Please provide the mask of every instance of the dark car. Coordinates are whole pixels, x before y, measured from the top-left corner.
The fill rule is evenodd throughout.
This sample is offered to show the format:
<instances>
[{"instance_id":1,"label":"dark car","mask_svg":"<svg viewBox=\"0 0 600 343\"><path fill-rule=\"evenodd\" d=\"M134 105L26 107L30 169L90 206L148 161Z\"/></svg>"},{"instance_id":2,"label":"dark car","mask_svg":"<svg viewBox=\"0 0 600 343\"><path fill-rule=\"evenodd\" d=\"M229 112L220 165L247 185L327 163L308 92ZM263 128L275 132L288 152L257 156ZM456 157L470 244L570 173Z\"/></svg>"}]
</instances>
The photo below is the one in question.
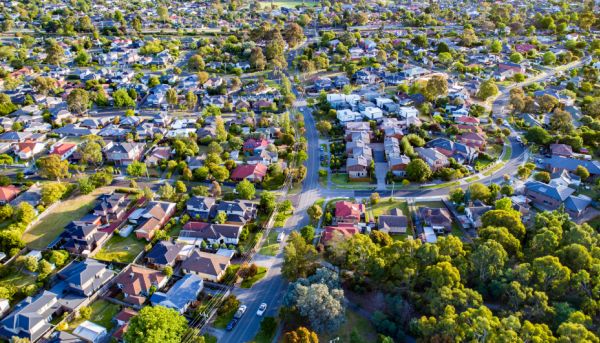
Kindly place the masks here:
<instances>
[{"instance_id":1,"label":"dark car","mask_svg":"<svg viewBox=\"0 0 600 343\"><path fill-rule=\"evenodd\" d=\"M226 329L228 331L234 330L233 329L236 325L238 323L238 319L234 319L236 318L233 319L227 324Z\"/></svg>"}]
</instances>

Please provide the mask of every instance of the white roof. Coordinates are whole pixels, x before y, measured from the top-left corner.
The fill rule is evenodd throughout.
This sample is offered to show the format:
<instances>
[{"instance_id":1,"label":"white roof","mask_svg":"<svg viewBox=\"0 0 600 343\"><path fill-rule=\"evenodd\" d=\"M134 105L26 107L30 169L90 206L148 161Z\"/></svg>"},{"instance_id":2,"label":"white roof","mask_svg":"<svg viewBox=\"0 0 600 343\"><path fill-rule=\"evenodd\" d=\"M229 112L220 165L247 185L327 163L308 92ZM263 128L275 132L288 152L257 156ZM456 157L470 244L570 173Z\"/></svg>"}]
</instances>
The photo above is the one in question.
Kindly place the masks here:
<instances>
[{"instance_id":1,"label":"white roof","mask_svg":"<svg viewBox=\"0 0 600 343\"><path fill-rule=\"evenodd\" d=\"M72 333L86 340L94 342L98 340L99 337L106 335L106 328L92 322L86 320L79 325Z\"/></svg>"},{"instance_id":2,"label":"white roof","mask_svg":"<svg viewBox=\"0 0 600 343\"><path fill-rule=\"evenodd\" d=\"M433 230L433 228L429 227L424 227L423 230L424 230L425 240L428 243L437 243L437 237Z\"/></svg>"}]
</instances>

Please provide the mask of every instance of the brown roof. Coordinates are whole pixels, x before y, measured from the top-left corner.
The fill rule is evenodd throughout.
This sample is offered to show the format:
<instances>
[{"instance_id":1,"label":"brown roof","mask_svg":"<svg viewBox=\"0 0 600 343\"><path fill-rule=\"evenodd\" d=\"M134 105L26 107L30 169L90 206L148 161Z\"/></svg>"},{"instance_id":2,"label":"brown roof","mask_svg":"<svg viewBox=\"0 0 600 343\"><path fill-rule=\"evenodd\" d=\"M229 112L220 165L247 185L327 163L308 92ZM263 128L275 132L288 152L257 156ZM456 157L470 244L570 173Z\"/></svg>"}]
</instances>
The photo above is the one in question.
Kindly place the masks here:
<instances>
[{"instance_id":1,"label":"brown roof","mask_svg":"<svg viewBox=\"0 0 600 343\"><path fill-rule=\"evenodd\" d=\"M3 202L8 202L15 198L21 190L19 188L13 185L9 185L7 186L1 186L0 189L0 201Z\"/></svg>"},{"instance_id":2,"label":"brown roof","mask_svg":"<svg viewBox=\"0 0 600 343\"><path fill-rule=\"evenodd\" d=\"M203 252L195 250L190 257L183 261L182 265L182 269L189 271L211 275L218 276L226 269L230 261L229 257L221 255Z\"/></svg>"},{"instance_id":3,"label":"brown roof","mask_svg":"<svg viewBox=\"0 0 600 343\"><path fill-rule=\"evenodd\" d=\"M158 271L144 267L135 265L131 265L118 276L115 283L122 285L121 290L125 293L132 296L139 295L143 292L147 293L153 285L156 285L162 282L166 277L165 275Z\"/></svg>"}]
</instances>

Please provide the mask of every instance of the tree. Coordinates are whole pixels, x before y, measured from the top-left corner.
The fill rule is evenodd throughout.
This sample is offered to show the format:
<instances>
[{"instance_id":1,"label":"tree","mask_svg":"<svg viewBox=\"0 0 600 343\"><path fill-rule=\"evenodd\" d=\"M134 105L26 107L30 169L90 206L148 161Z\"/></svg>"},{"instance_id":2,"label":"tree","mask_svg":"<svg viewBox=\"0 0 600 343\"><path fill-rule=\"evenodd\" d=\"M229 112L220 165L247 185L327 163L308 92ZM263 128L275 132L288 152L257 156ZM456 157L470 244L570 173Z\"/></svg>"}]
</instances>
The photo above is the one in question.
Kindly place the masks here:
<instances>
[{"instance_id":1,"label":"tree","mask_svg":"<svg viewBox=\"0 0 600 343\"><path fill-rule=\"evenodd\" d=\"M227 140L227 136L228 134L225 128L224 123L224 122L221 116L216 116L215 120L215 124L216 126L215 131L216 139L220 142L224 142Z\"/></svg>"},{"instance_id":2,"label":"tree","mask_svg":"<svg viewBox=\"0 0 600 343\"><path fill-rule=\"evenodd\" d=\"M46 207L56 202L61 199L67 190L68 189L66 185L62 183L56 182L46 183L42 185L41 194L41 201Z\"/></svg>"},{"instance_id":3,"label":"tree","mask_svg":"<svg viewBox=\"0 0 600 343\"><path fill-rule=\"evenodd\" d=\"M512 210L502 210L496 209L486 212L481 218L483 227L491 226L500 227L504 227L508 229L513 236L520 240L525 236L525 227L521 221L519 212Z\"/></svg>"},{"instance_id":4,"label":"tree","mask_svg":"<svg viewBox=\"0 0 600 343\"><path fill-rule=\"evenodd\" d=\"M411 181L418 182L423 182L430 178L432 175L431 169L427 163L421 159L415 159L408 163L406 170L406 174L407 178Z\"/></svg>"},{"instance_id":5,"label":"tree","mask_svg":"<svg viewBox=\"0 0 600 343\"><path fill-rule=\"evenodd\" d=\"M523 59L523 58L522 54L518 53L519 52L515 52L511 54L509 58L511 62L516 63L520 63Z\"/></svg>"},{"instance_id":6,"label":"tree","mask_svg":"<svg viewBox=\"0 0 600 343\"><path fill-rule=\"evenodd\" d=\"M304 35L304 31L301 26L296 23L290 23L285 30L283 35L288 44L291 48L294 48L300 43L304 40L305 36Z\"/></svg>"},{"instance_id":7,"label":"tree","mask_svg":"<svg viewBox=\"0 0 600 343\"><path fill-rule=\"evenodd\" d=\"M492 53L496 53L496 54L501 52L502 50L502 43L501 41L496 39L497 40L494 40L490 46L490 50Z\"/></svg>"},{"instance_id":8,"label":"tree","mask_svg":"<svg viewBox=\"0 0 600 343\"><path fill-rule=\"evenodd\" d=\"M185 98L186 102L186 106L188 110L192 111L195 107L197 103L198 99L197 95L192 91L188 91L186 94Z\"/></svg>"},{"instance_id":9,"label":"tree","mask_svg":"<svg viewBox=\"0 0 600 343\"><path fill-rule=\"evenodd\" d=\"M424 91L425 96L430 100L434 100L439 97L446 96L448 91L448 82L446 77L442 75L434 74L427 82Z\"/></svg>"},{"instance_id":10,"label":"tree","mask_svg":"<svg viewBox=\"0 0 600 343\"><path fill-rule=\"evenodd\" d=\"M101 164L103 160L102 148L101 144L102 140L98 137L94 136L95 137L86 137L86 140L80 145L79 149L81 157L81 162L85 164L90 163L97 166Z\"/></svg>"},{"instance_id":11,"label":"tree","mask_svg":"<svg viewBox=\"0 0 600 343\"><path fill-rule=\"evenodd\" d=\"M314 239L315 233L315 229L313 226L309 225L305 226L300 230L302 236L308 244L312 244L312 242Z\"/></svg>"},{"instance_id":12,"label":"tree","mask_svg":"<svg viewBox=\"0 0 600 343\"><path fill-rule=\"evenodd\" d=\"M556 57L554 53L550 51L547 52L543 54L543 63L546 65L551 65L555 63L556 61Z\"/></svg>"},{"instance_id":13,"label":"tree","mask_svg":"<svg viewBox=\"0 0 600 343\"><path fill-rule=\"evenodd\" d=\"M342 302L344 297L342 289L336 288L330 288L327 284L321 283L314 283L307 286L297 282L291 286L286 297L286 303L291 304L298 309L299 313L310 321L311 327L319 332L333 332L339 328L343 321L345 316L345 309Z\"/></svg>"},{"instance_id":14,"label":"tree","mask_svg":"<svg viewBox=\"0 0 600 343\"><path fill-rule=\"evenodd\" d=\"M490 197L490 191L488 187L481 183L473 183L469 188L470 195L470 199L474 200L487 201Z\"/></svg>"},{"instance_id":15,"label":"tree","mask_svg":"<svg viewBox=\"0 0 600 343\"><path fill-rule=\"evenodd\" d=\"M81 194L90 194L95 188L94 184L91 182L89 177L85 176L81 177L77 180L78 184L78 188Z\"/></svg>"},{"instance_id":16,"label":"tree","mask_svg":"<svg viewBox=\"0 0 600 343\"><path fill-rule=\"evenodd\" d=\"M56 40L50 39L52 40L48 40L46 47L46 53L47 55L45 61L46 63L54 65L60 65L64 59L64 50L61 45L57 44Z\"/></svg>"},{"instance_id":17,"label":"tree","mask_svg":"<svg viewBox=\"0 0 600 343\"><path fill-rule=\"evenodd\" d=\"M558 131L564 134L570 133L573 129L573 120L571 114L568 112L560 109L556 109L552 115L550 119L550 125L553 130Z\"/></svg>"},{"instance_id":18,"label":"tree","mask_svg":"<svg viewBox=\"0 0 600 343\"><path fill-rule=\"evenodd\" d=\"M550 174L549 173L545 171L541 171L541 172L536 173L534 177L535 180L545 183L549 183L551 178Z\"/></svg>"},{"instance_id":19,"label":"tree","mask_svg":"<svg viewBox=\"0 0 600 343\"><path fill-rule=\"evenodd\" d=\"M311 274L315 267L318 256L317 252L312 244L308 244L304 238L301 235L294 231L289 235L287 244L284 249L284 260L282 269L282 273L288 280L294 280L300 277L305 277Z\"/></svg>"},{"instance_id":20,"label":"tree","mask_svg":"<svg viewBox=\"0 0 600 343\"><path fill-rule=\"evenodd\" d=\"M453 58L451 54L448 52L443 52L438 55L438 62L444 65L449 65L453 62Z\"/></svg>"},{"instance_id":21,"label":"tree","mask_svg":"<svg viewBox=\"0 0 600 343\"><path fill-rule=\"evenodd\" d=\"M173 274L173 268L171 266L167 266L163 268L163 274L168 278L170 278Z\"/></svg>"},{"instance_id":22,"label":"tree","mask_svg":"<svg viewBox=\"0 0 600 343\"><path fill-rule=\"evenodd\" d=\"M532 277L532 281L534 281L538 289L545 291L545 292L550 291L558 294L568 286L570 278L571 272L568 267L562 265L559 259L554 256L545 256L534 259L531 265Z\"/></svg>"},{"instance_id":23,"label":"tree","mask_svg":"<svg viewBox=\"0 0 600 343\"><path fill-rule=\"evenodd\" d=\"M169 19L169 15L168 10L166 6L159 6L157 9L157 14L160 20L164 23L168 21Z\"/></svg>"},{"instance_id":24,"label":"tree","mask_svg":"<svg viewBox=\"0 0 600 343\"><path fill-rule=\"evenodd\" d=\"M89 106L90 101L89 94L86 90L79 88L75 88L77 89L72 90L67 97L67 101L68 109L72 112L77 114L81 114L86 112Z\"/></svg>"},{"instance_id":25,"label":"tree","mask_svg":"<svg viewBox=\"0 0 600 343\"><path fill-rule=\"evenodd\" d=\"M307 209L307 213L313 222L317 222L321 217L323 214L323 213L321 206L314 204Z\"/></svg>"},{"instance_id":26,"label":"tree","mask_svg":"<svg viewBox=\"0 0 600 343\"><path fill-rule=\"evenodd\" d=\"M263 213L268 214L272 212L275 208L276 204L276 198L274 193L267 191L265 191L261 193L261 195L259 205L259 207L262 211Z\"/></svg>"},{"instance_id":27,"label":"tree","mask_svg":"<svg viewBox=\"0 0 600 343\"><path fill-rule=\"evenodd\" d=\"M465 46L469 47L474 44L478 41L478 38L475 32L472 28L467 28L463 30L462 40L462 44Z\"/></svg>"},{"instance_id":28,"label":"tree","mask_svg":"<svg viewBox=\"0 0 600 343\"><path fill-rule=\"evenodd\" d=\"M160 187L158 191L158 195L163 199L167 200L171 200L175 198L176 192L174 187L169 183L166 183Z\"/></svg>"},{"instance_id":29,"label":"tree","mask_svg":"<svg viewBox=\"0 0 600 343\"><path fill-rule=\"evenodd\" d=\"M543 128L538 126L534 126L534 127L529 128L525 134L525 139L526 137L527 141L535 143L539 145L544 145L548 144L551 140L552 138L548 132L544 129Z\"/></svg>"},{"instance_id":30,"label":"tree","mask_svg":"<svg viewBox=\"0 0 600 343\"><path fill-rule=\"evenodd\" d=\"M380 197L379 193L375 192L371 194L370 199L371 205L374 205L378 203L380 199Z\"/></svg>"},{"instance_id":31,"label":"tree","mask_svg":"<svg viewBox=\"0 0 600 343\"><path fill-rule=\"evenodd\" d=\"M205 69L205 62L201 55L197 54L194 54L188 61L188 68L192 70L193 71L201 71Z\"/></svg>"},{"instance_id":32,"label":"tree","mask_svg":"<svg viewBox=\"0 0 600 343\"><path fill-rule=\"evenodd\" d=\"M31 83L31 87L37 92L43 95L46 95L56 87L57 81L56 79L49 77L38 76Z\"/></svg>"},{"instance_id":33,"label":"tree","mask_svg":"<svg viewBox=\"0 0 600 343\"><path fill-rule=\"evenodd\" d=\"M113 94L113 98L114 104L115 106L120 108L131 107L135 107L136 104L134 99L132 99L126 89L117 89Z\"/></svg>"},{"instance_id":34,"label":"tree","mask_svg":"<svg viewBox=\"0 0 600 343\"><path fill-rule=\"evenodd\" d=\"M174 88L171 88L167 90L166 95L166 99L167 103L171 106L173 106L177 105L178 101L178 97L177 92Z\"/></svg>"},{"instance_id":35,"label":"tree","mask_svg":"<svg viewBox=\"0 0 600 343\"><path fill-rule=\"evenodd\" d=\"M137 161L133 161L128 167L127 165L127 174L135 178L140 177L141 177L147 174L147 167L145 163Z\"/></svg>"},{"instance_id":36,"label":"tree","mask_svg":"<svg viewBox=\"0 0 600 343\"><path fill-rule=\"evenodd\" d=\"M59 268L63 266L66 262L68 259L69 255L67 251L63 250L50 250L50 254L49 261L57 267Z\"/></svg>"},{"instance_id":37,"label":"tree","mask_svg":"<svg viewBox=\"0 0 600 343\"><path fill-rule=\"evenodd\" d=\"M76 56L74 59L74 62L79 66L86 66L90 63L91 59L91 57L85 50L81 50Z\"/></svg>"},{"instance_id":38,"label":"tree","mask_svg":"<svg viewBox=\"0 0 600 343\"><path fill-rule=\"evenodd\" d=\"M244 179L236 185L236 191L241 199L250 200L254 199L255 193L256 191L254 186L251 182L246 179Z\"/></svg>"},{"instance_id":39,"label":"tree","mask_svg":"<svg viewBox=\"0 0 600 343\"><path fill-rule=\"evenodd\" d=\"M331 123L329 121L321 120L316 124L317 131L318 130L323 136L328 135L332 128L332 127Z\"/></svg>"},{"instance_id":40,"label":"tree","mask_svg":"<svg viewBox=\"0 0 600 343\"><path fill-rule=\"evenodd\" d=\"M256 70L261 71L265 69L267 62L262 50L260 47L255 47L253 48L252 48L250 57L249 62L252 68Z\"/></svg>"},{"instance_id":41,"label":"tree","mask_svg":"<svg viewBox=\"0 0 600 343\"><path fill-rule=\"evenodd\" d=\"M318 335L314 332L304 327L300 327L293 331L287 332L284 335L284 343L319 343Z\"/></svg>"},{"instance_id":42,"label":"tree","mask_svg":"<svg viewBox=\"0 0 600 343\"><path fill-rule=\"evenodd\" d=\"M493 78L489 78L481 84L479 89L477 93L477 97L482 100L486 100L490 97L497 95L499 91L497 86Z\"/></svg>"},{"instance_id":43,"label":"tree","mask_svg":"<svg viewBox=\"0 0 600 343\"><path fill-rule=\"evenodd\" d=\"M63 161L58 155L52 154L39 158L36 162L36 164L39 169L39 175L45 178L60 180L61 178L65 178L69 176L69 170L68 172L69 163L65 160Z\"/></svg>"},{"instance_id":44,"label":"tree","mask_svg":"<svg viewBox=\"0 0 600 343\"><path fill-rule=\"evenodd\" d=\"M548 94L544 94L536 99L539 105L542 112L551 112L559 103L558 99L557 98L553 96Z\"/></svg>"},{"instance_id":45,"label":"tree","mask_svg":"<svg viewBox=\"0 0 600 343\"><path fill-rule=\"evenodd\" d=\"M457 188L452 190L449 192L449 199L453 202L457 204L464 202L465 193L461 188Z\"/></svg>"},{"instance_id":46,"label":"tree","mask_svg":"<svg viewBox=\"0 0 600 343\"><path fill-rule=\"evenodd\" d=\"M79 311L81 318L87 320L91 318L92 312L92 308L89 306L83 306Z\"/></svg>"},{"instance_id":47,"label":"tree","mask_svg":"<svg viewBox=\"0 0 600 343\"><path fill-rule=\"evenodd\" d=\"M215 222L219 224L222 224L226 222L227 220L227 214L223 211L218 211L217 215L215 217Z\"/></svg>"},{"instance_id":48,"label":"tree","mask_svg":"<svg viewBox=\"0 0 600 343\"><path fill-rule=\"evenodd\" d=\"M575 174L581 178L581 180L585 180L584 181L588 178L589 178L590 174L586 167L580 165L576 168L575 173Z\"/></svg>"},{"instance_id":49,"label":"tree","mask_svg":"<svg viewBox=\"0 0 600 343\"><path fill-rule=\"evenodd\" d=\"M161 306L146 306L141 309L138 314L131 319L129 325L128 329L125 333L124 338L129 343L179 343L188 326L187 320L175 310Z\"/></svg>"},{"instance_id":50,"label":"tree","mask_svg":"<svg viewBox=\"0 0 600 343\"><path fill-rule=\"evenodd\" d=\"M16 261L17 264L21 266L21 268L24 268L33 273L37 271L39 266L37 258L34 256L19 256Z\"/></svg>"}]
</instances>

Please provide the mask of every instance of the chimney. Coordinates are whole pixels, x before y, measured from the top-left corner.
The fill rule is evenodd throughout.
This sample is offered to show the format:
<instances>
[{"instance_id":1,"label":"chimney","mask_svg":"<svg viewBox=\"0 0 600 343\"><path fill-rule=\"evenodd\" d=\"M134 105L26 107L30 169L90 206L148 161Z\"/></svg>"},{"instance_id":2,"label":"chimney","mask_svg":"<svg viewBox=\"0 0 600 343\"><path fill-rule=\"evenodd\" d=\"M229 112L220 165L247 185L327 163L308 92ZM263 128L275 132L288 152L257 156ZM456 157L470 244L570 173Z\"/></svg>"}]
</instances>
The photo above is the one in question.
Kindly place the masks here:
<instances>
[{"instance_id":1,"label":"chimney","mask_svg":"<svg viewBox=\"0 0 600 343\"><path fill-rule=\"evenodd\" d=\"M135 274L132 272L129 274L131 279L133 279Z\"/></svg>"}]
</instances>

